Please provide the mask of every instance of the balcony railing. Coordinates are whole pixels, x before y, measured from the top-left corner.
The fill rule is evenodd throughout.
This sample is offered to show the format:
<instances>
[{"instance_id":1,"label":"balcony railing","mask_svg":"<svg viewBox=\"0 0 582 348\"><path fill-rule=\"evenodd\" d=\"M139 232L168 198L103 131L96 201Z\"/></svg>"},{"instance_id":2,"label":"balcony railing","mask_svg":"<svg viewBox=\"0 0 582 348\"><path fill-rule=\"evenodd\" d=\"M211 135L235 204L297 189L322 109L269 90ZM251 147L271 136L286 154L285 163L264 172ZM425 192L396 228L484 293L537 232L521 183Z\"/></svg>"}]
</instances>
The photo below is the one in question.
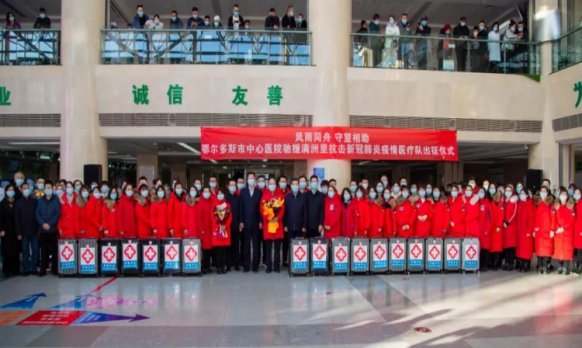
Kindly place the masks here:
<instances>
[{"instance_id":1,"label":"balcony railing","mask_svg":"<svg viewBox=\"0 0 582 348\"><path fill-rule=\"evenodd\" d=\"M102 58L103 64L231 64L311 66L311 33L306 31L274 31L198 29L200 30L150 30L116 29L114 30L102 30Z\"/></svg>"},{"instance_id":2,"label":"balcony railing","mask_svg":"<svg viewBox=\"0 0 582 348\"><path fill-rule=\"evenodd\" d=\"M52 29L0 29L0 65L60 65L60 30Z\"/></svg>"},{"instance_id":3,"label":"balcony railing","mask_svg":"<svg viewBox=\"0 0 582 348\"><path fill-rule=\"evenodd\" d=\"M552 42L552 71L555 72L559 71L576 64L582 62L582 28L577 28L577 29L560 37Z\"/></svg>"},{"instance_id":4,"label":"balcony railing","mask_svg":"<svg viewBox=\"0 0 582 348\"><path fill-rule=\"evenodd\" d=\"M378 34L352 34L352 45L353 49L352 62L352 67L446 71L515 74L530 74L539 75L541 67L539 44L517 41L503 41L448 38L442 37L408 36L390 36Z\"/></svg>"}]
</instances>

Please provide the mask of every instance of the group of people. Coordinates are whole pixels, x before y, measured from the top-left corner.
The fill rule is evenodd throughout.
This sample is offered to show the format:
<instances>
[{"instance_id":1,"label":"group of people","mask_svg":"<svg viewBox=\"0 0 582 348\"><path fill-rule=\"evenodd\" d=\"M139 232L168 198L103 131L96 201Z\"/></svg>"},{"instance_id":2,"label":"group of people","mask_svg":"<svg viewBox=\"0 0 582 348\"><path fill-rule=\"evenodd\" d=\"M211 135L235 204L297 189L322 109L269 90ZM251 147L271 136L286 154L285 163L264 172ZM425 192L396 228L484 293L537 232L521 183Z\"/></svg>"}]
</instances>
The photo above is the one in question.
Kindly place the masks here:
<instances>
[{"instance_id":1,"label":"group of people","mask_svg":"<svg viewBox=\"0 0 582 348\"><path fill-rule=\"evenodd\" d=\"M318 176L293 178L256 176L250 171L245 178L231 178L225 187L219 187L216 176L211 176L205 186L197 179L189 188L177 180L165 185L157 178L150 187L145 177L140 178L136 187L127 182L120 187L111 187L107 181L84 184L79 180L54 183L48 180L26 181L22 173L16 173L13 182L4 182L4 196L0 195L0 228L4 274L10 276L20 274L20 251L24 262L23 275L36 274L40 239L41 259L39 276L45 275L51 257L52 274L57 274L57 239L118 238L200 238L203 251L202 268L203 273L212 272L212 265L220 275L231 270L240 271L241 251L244 272L258 272L260 263L264 262L268 272L280 272L282 266L288 266L289 240L296 238L324 237L330 240L337 237L390 238L479 238L481 254L481 270L530 271L533 253L537 256L539 273L547 273L552 270L551 262L553 258L559 262L558 274L582 273L582 213L581 190L574 185L559 189L556 197L552 196L549 179L544 180L540 190L535 193L520 184L496 184L484 181L480 188L472 177L467 184L450 184L445 187L411 184L404 178L390 185L386 176L372 186L366 178L340 190L334 179L320 181Z\"/></svg>"},{"instance_id":2,"label":"group of people","mask_svg":"<svg viewBox=\"0 0 582 348\"><path fill-rule=\"evenodd\" d=\"M51 19L47 16L45 8L40 7L39 11L39 15L36 19L33 25L33 29L51 29ZM17 20L14 12L9 11L6 15L6 21L4 29L22 29L21 24Z\"/></svg>"},{"instance_id":3,"label":"group of people","mask_svg":"<svg viewBox=\"0 0 582 348\"><path fill-rule=\"evenodd\" d=\"M504 34L500 34L500 23L494 22L490 28L484 20L471 28L467 23L467 18L463 16L454 28L449 24L445 24L438 34L432 32L428 17L424 16L416 27L410 22L407 14L403 13L398 21L394 15L389 16L384 33L386 37L376 36L368 38L364 36L356 36L355 41L363 47L371 47L373 54L373 65L382 67L425 70L429 69L429 53L432 48L432 43L436 44L437 40L426 39L422 37L439 37L437 53L438 59L438 70L447 70L481 72L498 72L499 63L517 60L515 70L511 64L506 69L523 71L527 70L527 59L519 55L529 52L529 47L525 44L529 39L529 35L524 23L511 20ZM368 23L363 19L357 34L381 34L380 14L374 14L373 19Z\"/></svg>"}]
</instances>

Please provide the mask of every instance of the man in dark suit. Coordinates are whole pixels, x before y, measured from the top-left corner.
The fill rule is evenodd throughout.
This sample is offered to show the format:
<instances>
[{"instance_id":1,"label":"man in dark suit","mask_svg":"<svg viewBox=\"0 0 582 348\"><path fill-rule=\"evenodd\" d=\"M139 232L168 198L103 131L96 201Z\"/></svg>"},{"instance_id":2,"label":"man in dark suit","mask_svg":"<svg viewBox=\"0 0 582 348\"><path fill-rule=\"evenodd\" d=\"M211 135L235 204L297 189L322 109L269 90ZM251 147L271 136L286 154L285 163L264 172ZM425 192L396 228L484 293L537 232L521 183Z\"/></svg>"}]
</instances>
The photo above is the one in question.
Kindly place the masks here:
<instances>
[{"instance_id":1,"label":"man in dark suit","mask_svg":"<svg viewBox=\"0 0 582 348\"><path fill-rule=\"evenodd\" d=\"M232 266L236 272L240 271L240 233L239 229L240 217L239 210L240 202L239 204L240 197L237 191L237 180L231 177L228 182L228 192L226 195L226 201L230 204L232 217L231 228L231 241L230 252L227 263L227 267L229 271Z\"/></svg>"},{"instance_id":2,"label":"man in dark suit","mask_svg":"<svg viewBox=\"0 0 582 348\"><path fill-rule=\"evenodd\" d=\"M320 237L323 230L324 212L324 196L318 189L319 183L317 175L313 175L310 179L310 190L304 194L305 196L307 214L306 225L308 238Z\"/></svg>"},{"instance_id":3,"label":"man in dark suit","mask_svg":"<svg viewBox=\"0 0 582 348\"><path fill-rule=\"evenodd\" d=\"M240 193L239 204L239 229L243 234L243 264L245 273L251 269L251 241L253 254L252 261L252 269L254 273L258 272L260 253L260 245L259 240L262 227L262 218L259 207L262 195L260 190L256 186L256 178L254 173L250 172L247 175L247 187L242 189Z\"/></svg>"},{"instance_id":4,"label":"man in dark suit","mask_svg":"<svg viewBox=\"0 0 582 348\"><path fill-rule=\"evenodd\" d=\"M291 192L286 195L285 200L285 212L283 218L285 237L287 241L287 245L289 245L289 240L302 237L302 234L306 231L307 213L304 194L300 192L298 179L294 178L291 182ZM283 249L283 258L284 266L288 266L288 247Z\"/></svg>"}]
</instances>

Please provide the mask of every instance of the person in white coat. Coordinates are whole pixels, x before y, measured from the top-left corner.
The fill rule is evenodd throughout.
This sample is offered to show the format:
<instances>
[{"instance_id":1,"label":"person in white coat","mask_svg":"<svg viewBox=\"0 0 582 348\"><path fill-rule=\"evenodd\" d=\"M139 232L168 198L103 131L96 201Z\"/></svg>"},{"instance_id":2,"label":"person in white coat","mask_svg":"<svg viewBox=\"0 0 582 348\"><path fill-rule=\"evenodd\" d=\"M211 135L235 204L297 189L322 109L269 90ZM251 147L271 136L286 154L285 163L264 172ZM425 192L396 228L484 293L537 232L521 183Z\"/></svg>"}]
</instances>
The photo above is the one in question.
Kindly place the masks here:
<instances>
[{"instance_id":1,"label":"person in white coat","mask_svg":"<svg viewBox=\"0 0 582 348\"><path fill-rule=\"evenodd\" d=\"M383 54L383 58L382 67L391 68L395 68L397 63L398 41L398 36L400 35L400 31L398 26L395 20L395 17L391 15L388 21L385 32L386 37L385 40L385 46Z\"/></svg>"},{"instance_id":2,"label":"person in white coat","mask_svg":"<svg viewBox=\"0 0 582 348\"><path fill-rule=\"evenodd\" d=\"M488 35L488 53L489 57L488 72L492 72L496 73L499 64L501 60L500 44L499 23L495 22L492 29Z\"/></svg>"}]
</instances>

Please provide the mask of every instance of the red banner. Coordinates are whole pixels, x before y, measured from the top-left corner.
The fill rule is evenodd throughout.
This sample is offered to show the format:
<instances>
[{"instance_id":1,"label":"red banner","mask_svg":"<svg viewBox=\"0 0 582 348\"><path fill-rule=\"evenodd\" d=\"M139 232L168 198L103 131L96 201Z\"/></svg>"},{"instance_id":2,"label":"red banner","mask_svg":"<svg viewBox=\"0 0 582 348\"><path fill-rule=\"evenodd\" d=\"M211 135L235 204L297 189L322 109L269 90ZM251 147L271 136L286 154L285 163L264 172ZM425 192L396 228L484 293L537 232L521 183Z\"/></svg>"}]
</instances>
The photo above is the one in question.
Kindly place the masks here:
<instances>
[{"instance_id":1,"label":"red banner","mask_svg":"<svg viewBox=\"0 0 582 348\"><path fill-rule=\"evenodd\" d=\"M458 160L456 131L440 131L376 128L326 127L252 127L231 127L227 128L201 128L201 159L207 160L274 159L348 159L371 160L405 160L454 161Z\"/></svg>"}]
</instances>

